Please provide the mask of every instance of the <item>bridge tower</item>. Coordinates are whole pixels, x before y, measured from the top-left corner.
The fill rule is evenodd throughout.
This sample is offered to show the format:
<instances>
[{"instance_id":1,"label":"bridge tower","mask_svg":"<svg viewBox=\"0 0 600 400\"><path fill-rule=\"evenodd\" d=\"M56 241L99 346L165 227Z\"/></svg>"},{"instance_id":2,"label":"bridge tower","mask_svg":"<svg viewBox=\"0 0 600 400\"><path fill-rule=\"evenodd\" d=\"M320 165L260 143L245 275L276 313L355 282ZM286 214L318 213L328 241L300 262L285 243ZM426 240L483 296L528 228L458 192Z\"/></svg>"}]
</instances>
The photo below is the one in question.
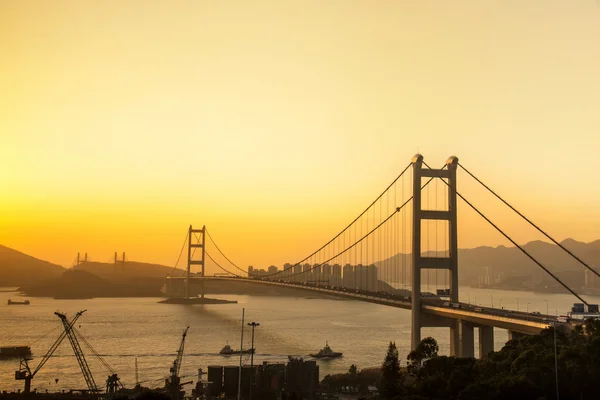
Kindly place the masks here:
<instances>
[{"instance_id":1,"label":"bridge tower","mask_svg":"<svg viewBox=\"0 0 600 400\"><path fill-rule=\"evenodd\" d=\"M412 307L411 347L414 351L421 340L421 328L425 326L450 326L450 339L451 355L462 355L466 356L473 351L472 343L470 353L466 343L464 355L460 343L462 338L461 331L461 322L457 320L445 320L433 318L421 314L421 271L425 269L437 269L448 270L450 275L450 302L458 302L458 264L456 175L458 163L458 158L453 156L447 159L445 168L439 169L422 168L423 164L423 155L417 154L412 158L413 172L413 226L412 249ZM437 220L448 221L448 241L449 257L423 257L421 251L421 235L422 221ZM423 178L436 178L445 179L448 184L448 210L427 210L422 208L421 194L422 192ZM472 342L472 326L470 330ZM468 335L468 327L464 334Z\"/></svg>"},{"instance_id":2,"label":"bridge tower","mask_svg":"<svg viewBox=\"0 0 600 400\"><path fill-rule=\"evenodd\" d=\"M188 261L186 274L185 287L185 298L188 299L189 298L190 276L190 270L192 265L201 265L201 276L205 276L205 226L202 227L202 229L193 229L192 225L190 225L188 235ZM192 252L192 248L201 248L201 259L197 260L193 259L194 253ZM204 283L203 279L200 283L201 291L201 298L204 299ZM195 237L195 234L201 234L201 239L198 240L200 243L193 242L193 237Z\"/></svg>"},{"instance_id":3,"label":"bridge tower","mask_svg":"<svg viewBox=\"0 0 600 400\"><path fill-rule=\"evenodd\" d=\"M124 251L122 254L122 259L120 260L118 259L117 252L115 252L114 255L114 265L116 266L121 263L123 272L125 269L125 264L126 256Z\"/></svg>"}]
</instances>

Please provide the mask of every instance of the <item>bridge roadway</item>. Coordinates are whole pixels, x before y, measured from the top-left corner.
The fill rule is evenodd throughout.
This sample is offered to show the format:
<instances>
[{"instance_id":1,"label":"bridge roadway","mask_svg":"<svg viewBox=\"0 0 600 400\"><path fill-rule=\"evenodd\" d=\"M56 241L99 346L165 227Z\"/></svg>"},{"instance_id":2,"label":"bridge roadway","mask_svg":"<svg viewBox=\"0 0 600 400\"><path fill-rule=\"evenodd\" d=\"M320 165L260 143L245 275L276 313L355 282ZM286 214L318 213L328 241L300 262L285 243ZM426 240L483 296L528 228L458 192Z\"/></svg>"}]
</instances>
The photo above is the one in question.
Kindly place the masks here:
<instances>
[{"instance_id":1,"label":"bridge roadway","mask_svg":"<svg viewBox=\"0 0 600 400\"><path fill-rule=\"evenodd\" d=\"M433 317L426 326L448 326L451 321L459 320L476 327L485 327L490 326L508 330L511 338L518 334L535 335L556 321L555 316L537 315L509 310L477 306L465 303L454 303L435 298L437 299L422 299L421 309L423 313ZM297 282L278 280L269 280L262 278L248 278L225 276L205 276L191 275L190 281L215 280L222 280L247 283L260 284L298 289L388 306L411 310L411 297L389 294L384 292L373 292L302 282ZM173 277L167 279L178 280L185 280L185 277Z\"/></svg>"}]
</instances>

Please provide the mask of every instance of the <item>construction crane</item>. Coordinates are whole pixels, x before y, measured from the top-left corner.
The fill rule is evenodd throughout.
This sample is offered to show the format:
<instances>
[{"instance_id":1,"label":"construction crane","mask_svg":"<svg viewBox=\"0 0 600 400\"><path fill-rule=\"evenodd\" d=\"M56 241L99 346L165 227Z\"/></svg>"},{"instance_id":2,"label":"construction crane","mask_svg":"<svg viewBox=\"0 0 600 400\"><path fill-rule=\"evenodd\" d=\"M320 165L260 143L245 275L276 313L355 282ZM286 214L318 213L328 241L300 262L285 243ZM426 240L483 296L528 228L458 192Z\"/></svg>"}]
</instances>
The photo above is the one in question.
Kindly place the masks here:
<instances>
[{"instance_id":1,"label":"construction crane","mask_svg":"<svg viewBox=\"0 0 600 400\"><path fill-rule=\"evenodd\" d=\"M28 357L22 357L20 360L20 366L18 371L15 371L15 380L24 380L24 393L30 393L31 387L31 382L34 377L50 358L51 357L67 335L67 330L64 330L59 336L43 357L37 367L32 371L29 366L28 362L32 359ZM83 313L77 313L70 322L66 321L66 317L63 323L64 326L68 326L70 330L81 315Z\"/></svg>"},{"instance_id":2,"label":"construction crane","mask_svg":"<svg viewBox=\"0 0 600 400\"><path fill-rule=\"evenodd\" d=\"M170 376L166 379L165 384L166 389L168 390L172 400L181 399L183 395L181 388L184 385L193 382L187 382L181 383L181 379L179 375L183 357L185 342L186 337L189 326L183 331L181 342L174 361L172 366L170 369Z\"/></svg>"},{"instance_id":3,"label":"construction crane","mask_svg":"<svg viewBox=\"0 0 600 400\"><path fill-rule=\"evenodd\" d=\"M58 316L63 324L66 334L70 342L83 375L89 390L92 394L100 392L99 391L85 357L73 328L73 324L69 323L65 314L55 312L54 314ZM86 310L84 310L77 313L76 317L81 316Z\"/></svg>"}]
</instances>

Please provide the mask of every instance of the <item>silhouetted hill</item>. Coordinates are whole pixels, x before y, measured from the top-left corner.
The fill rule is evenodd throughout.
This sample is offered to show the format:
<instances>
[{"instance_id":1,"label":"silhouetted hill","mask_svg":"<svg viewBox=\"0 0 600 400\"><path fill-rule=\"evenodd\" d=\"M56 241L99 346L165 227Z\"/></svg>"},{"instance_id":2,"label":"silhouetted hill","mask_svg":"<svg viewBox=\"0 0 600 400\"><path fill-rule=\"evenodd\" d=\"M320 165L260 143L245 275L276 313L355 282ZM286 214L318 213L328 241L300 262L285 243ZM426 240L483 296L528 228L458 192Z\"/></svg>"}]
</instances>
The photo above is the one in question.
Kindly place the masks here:
<instances>
[{"instance_id":1,"label":"silhouetted hill","mask_svg":"<svg viewBox=\"0 0 600 400\"><path fill-rule=\"evenodd\" d=\"M111 263L105 263L86 261L71 269L89 272L97 276L108 280L112 282L126 282L138 278L159 278L163 279L168 275L180 276L185 273L179 269L175 270L171 267L157 264L128 261L124 264L120 263L115 264Z\"/></svg>"},{"instance_id":2,"label":"silhouetted hill","mask_svg":"<svg viewBox=\"0 0 600 400\"><path fill-rule=\"evenodd\" d=\"M66 269L62 266L38 259L13 249L0 245L0 281L2 286L19 286L25 284L30 284L53 278L59 277Z\"/></svg>"},{"instance_id":3,"label":"silhouetted hill","mask_svg":"<svg viewBox=\"0 0 600 400\"><path fill-rule=\"evenodd\" d=\"M547 291L565 291L553 279L517 248L504 246L492 247L483 246L471 249L459 249L459 280L462 285L479 285L495 287L505 289L527 289ZM585 282L585 268L569 255L557 246L552 243L540 241L533 241L521 246L544 266L575 290L581 288ZM595 269L600 272L600 240L589 243L578 242L572 239L566 239L561 244ZM389 265L402 265L402 254L398 254L383 262L378 264L379 277L382 279L389 275ZM404 256L404 267L407 271L411 265L411 254ZM443 256L443 253L428 252L427 256Z\"/></svg>"},{"instance_id":4,"label":"silhouetted hill","mask_svg":"<svg viewBox=\"0 0 600 400\"><path fill-rule=\"evenodd\" d=\"M45 281L41 283L21 286L21 288L27 295L37 297L72 298L115 297L154 297L161 296L160 290L163 280L155 278L139 278L139 281L124 283L115 283L86 271L73 269L69 269L64 272L62 276Z\"/></svg>"}]
</instances>

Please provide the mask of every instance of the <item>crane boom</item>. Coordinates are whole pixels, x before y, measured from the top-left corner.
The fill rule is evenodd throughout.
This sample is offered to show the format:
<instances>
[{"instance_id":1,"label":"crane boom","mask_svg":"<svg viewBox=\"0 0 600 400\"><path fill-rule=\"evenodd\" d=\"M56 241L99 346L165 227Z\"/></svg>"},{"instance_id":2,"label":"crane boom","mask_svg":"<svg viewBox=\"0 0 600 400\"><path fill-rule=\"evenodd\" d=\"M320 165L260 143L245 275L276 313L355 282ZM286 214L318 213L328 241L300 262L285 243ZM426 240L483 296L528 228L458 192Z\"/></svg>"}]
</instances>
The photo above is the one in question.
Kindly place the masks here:
<instances>
[{"instance_id":1,"label":"crane boom","mask_svg":"<svg viewBox=\"0 0 600 400\"><path fill-rule=\"evenodd\" d=\"M181 367L184 350L185 341L187 333L189 326L187 326L182 335L182 339L178 350L176 358L174 362L172 374L174 376L179 376L180 369Z\"/></svg>"},{"instance_id":2,"label":"crane boom","mask_svg":"<svg viewBox=\"0 0 600 400\"><path fill-rule=\"evenodd\" d=\"M57 339L42 358L40 362L33 372L31 370L28 364L28 358L23 358L20 363L20 370L15 372L15 379L25 381L24 393L29 393L32 379L51 357L67 335L66 331L63 331ZM74 316L70 322L67 322L70 327L72 327L80 316L79 313Z\"/></svg>"},{"instance_id":3,"label":"crane boom","mask_svg":"<svg viewBox=\"0 0 600 400\"><path fill-rule=\"evenodd\" d=\"M98 392L98 388L95 382L92 374L78 340L75 334L73 329L73 325L68 322L66 315L56 312L55 313L61 320L65 329L65 333L68 338L70 342L83 375L89 390L94 393ZM75 315L79 316L82 315L86 310L82 310Z\"/></svg>"}]
</instances>

